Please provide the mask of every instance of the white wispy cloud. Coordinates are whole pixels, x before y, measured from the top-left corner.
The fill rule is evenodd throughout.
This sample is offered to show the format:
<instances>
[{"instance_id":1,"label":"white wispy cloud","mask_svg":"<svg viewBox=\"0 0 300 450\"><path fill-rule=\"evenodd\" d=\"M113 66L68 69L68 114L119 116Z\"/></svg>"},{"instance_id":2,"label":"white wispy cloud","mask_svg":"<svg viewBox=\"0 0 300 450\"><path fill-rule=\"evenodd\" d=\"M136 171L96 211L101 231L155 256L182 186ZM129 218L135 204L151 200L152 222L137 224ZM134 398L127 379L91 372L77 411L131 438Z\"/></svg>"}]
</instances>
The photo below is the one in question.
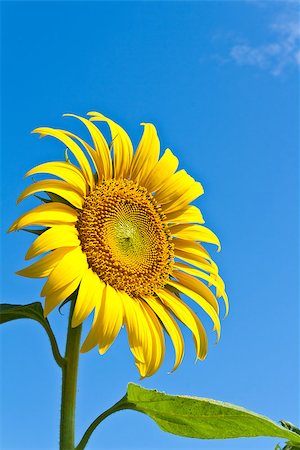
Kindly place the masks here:
<instances>
[{"instance_id":1,"label":"white wispy cloud","mask_svg":"<svg viewBox=\"0 0 300 450\"><path fill-rule=\"evenodd\" d=\"M285 9L284 13L277 13L267 26L267 37L266 41L258 45L253 44L243 36L235 37L235 42L232 42L227 55L222 62L233 62L241 66L252 66L267 71L275 76L282 74L285 70L294 67L300 67L300 29L298 4L290 3L289 8Z\"/></svg>"}]
</instances>

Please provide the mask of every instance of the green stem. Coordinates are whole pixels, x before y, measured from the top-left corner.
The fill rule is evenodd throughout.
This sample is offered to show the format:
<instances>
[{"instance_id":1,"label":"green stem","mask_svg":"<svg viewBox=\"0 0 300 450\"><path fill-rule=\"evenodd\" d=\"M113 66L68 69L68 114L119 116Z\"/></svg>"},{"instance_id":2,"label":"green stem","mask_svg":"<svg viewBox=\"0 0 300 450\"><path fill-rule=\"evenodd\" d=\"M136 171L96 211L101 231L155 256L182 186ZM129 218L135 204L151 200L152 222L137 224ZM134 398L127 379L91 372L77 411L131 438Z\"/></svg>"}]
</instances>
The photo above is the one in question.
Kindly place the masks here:
<instances>
[{"instance_id":1,"label":"green stem","mask_svg":"<svg viewBox=\"0 0 300 450\"><path fill-rule=\"evenodd\" d=\"M84 434L81 440L75 449L76 450L84 450L85 447L94 430L102 421L115 412L127 409L134 409L134 405L130 404L127 400L127 396L126 394L123 398L110 408L98 416L92 423L88 428Z\"/></svg>"},{"instance_id":2,"label":"green stem","mask_svg":"<svg viewBox=\"0 0 300 450\"><path fill-rule=\"evenodd\" d=\"M81 325L75 328L72 328L71 324L75 301L73 300L70 308L68 329L67 336L65 356L65 362L62 368L62 385L61 408L60 433L60 450L74 450L75 446L75 419L76 397L77 376L81 331L82 327Z\"/></svg>"}]
</instances>

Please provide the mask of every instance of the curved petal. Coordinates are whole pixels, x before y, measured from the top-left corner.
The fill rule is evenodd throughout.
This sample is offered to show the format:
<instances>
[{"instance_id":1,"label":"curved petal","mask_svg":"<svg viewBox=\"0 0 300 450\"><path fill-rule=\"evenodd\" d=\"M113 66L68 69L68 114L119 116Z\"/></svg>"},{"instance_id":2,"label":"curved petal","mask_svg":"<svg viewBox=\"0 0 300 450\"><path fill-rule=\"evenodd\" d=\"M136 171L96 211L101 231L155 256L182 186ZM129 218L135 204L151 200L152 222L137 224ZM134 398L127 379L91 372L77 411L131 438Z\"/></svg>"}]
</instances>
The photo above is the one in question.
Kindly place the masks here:
<instances>
[{"instance_id":1,"label":"curved petal","mask_svg":"<svg viewBox=\"0 0 300 450\"><path fill-rule=\"evenodd\" d=\"M17 204L30 195L39 192L50 192L58 195L66 200L70 203L76 208L81 209L83 204L84 200L83 196L69 184L64 181L56 180L43 180L34 183L26 188L18 198Z\"/></svg>"},{"instance_id":2,"label":"curved petal","mask_svg":"<svg viewBox=\"0 0 300 450\"><path fill-rule=\"evenodd\" d=\"M145 327L143 326L144 320L144 316L141 310L139 301L137 299L133 298L123 291L121 291L121 297L123 302L124 318L124 322L127 330L129 345L132 353L135 359L137 366L139 365L145 367L145 350L144 350L147 345L147 340L145 336ZM145 372L141 372L141 376L145 377Z\"/></svg>"},{"instance_id":3,"label":"curved petal","mask_svg":"<svg viewBox=\"0 0 300 450\"><path fill-rule=\"evenodd\" d=\"M148 377L152 375L158 370L162 363L164 357L165 351L165 346L164 337L161 325L157 317L147 303L141 301L141 307L144 313L144 315L150 331L151 339L147 341L149 347L151 356L147 365L146 376Z\"/></svg>"},{"instance_id":4,"label":"curved petal","mask_svg":"<svg viewBox=\"0 0 300 450\"><path fill-rule=\"evenodd\" d=\"M216 266L210 263L206 260L196 255L178 250L176 250L175 253L175 257L184 261L190 264L215 276L218 274L218 270Z\"/></svg>"},{"instance_id":5,"label":"curved petal","mask_svg":"<svg viewBox=\"0 0 300 450\"><path fill-rule=\"evenodd\" d=\"M88 316L96 306L97 304L101 302L105 286L104 282L100 280L97 274L93 272L91 268L88 268L83 275L75 305L72 320L72 327L76 327L82 323Z\"/></svg>"},{"instance_id":6,"label":"curved petal","mask_svg":"<svg viewBox=\"0 0 300 450\"><path fill-rule=\"evenodd\" d=\"M220 242L217 236L208 228L201 225L193 224L194 225L186 224L179 224L177 225L171 225L169 228L171 235L177 237L181 239L195 241L206 242L214 244L218 246L218 251L220 251Z\"/></svg>"},{"instance_id":7,"label":"curved petal","mask_svg":"<svg viewBox=\"0 0 300 450\"><path fill-rule=\"evenodd\" d=\"M92 327L86 339L81 348L81 352L89 351L92 348L97 344L99 344L99 350L100 354L104 354L112 344L119 332L123 322L123 308L120 294L113 288L109 285L106 285L104 289L101 301L99 301L95 310L95 314Z\"/></svg>"},{"instance_id":8,"label":"curved petal","mask_svg":"<svg viewBox=\"0 0 300 450\"><path fill-rule=\"evenodd\" d=\"M111 133L113 143L114 155L114 178L118 179L121 178L127 178L129 174L133 156L133 149L131 141L128 135L124 129L110 119L101 114L97 112L89 112L88 115L93 117L90 118L91 121L105 121L109 125Z\"/></svg>"},{"instance_id":9,"label":"curved petal","mask_svg":"<svg viewBox=\"0 0 300 450\"><path fill-rule=\"evenodd\" d=\"M159 297L164 305L169 308L174 315L186 326L192 331L196 350L196 355L197 359L203 359L206 357L208 345L206 333L204 328L202 324L197 316L192 309L187 306L181 299L166 289L163 289L157 292L158 297Z\"/></svg>"},{"instance_id":10,"label":"curved petal","mask_svg":"<svg viewBox=\"0 0 300 450\"><path fill-rule=\"evenodd\" d=\"M79 276L66 285L61 288L45 298L44 314L44 318L45 317L56 307L63 301L67 299L70 295L74 293L78 286L81 280L81 276Z\"/></svg>"},{"instance_id":11,"label":"curved petal","mask_svg":"<svg viewBox=\"0 0 300 450\"><path fill-rule=\"evenodd\" d=\"M202 215L200 211L196 206L192 205L188 206L183 209L167 214L166 213L166 218L165 222L170 223L180 224L189 223L196 223L203 224L204 220Z\"/></svg>"},{"instance_id":12,"label":"curved petal","mask_svg":"<svg viewBox=\"0 0 300 450\"><path fill-rule=\"evenodd\" d=\"M81 244L78 238L78 233L75 227L71 225L57 225L47 230L37 237L28 250L25 257L25 261L35 257L52 250L62 247L77 247Z\"/></svg>"},{"instance_id":13,"label":"curved petal","mask_svg":"<svg viewBox=\"0 0 300 450\"><path fill-rule=\"evenodd\" d=\"M71 247L64 247L55 250L40 259L31 265L15 273L19 275L30 278L39 278L48 277L52 271L66 254L74 249Z\"/></svg>"},{"instance_id":14,"label":"curved petal","mask_svg":"<svg viewBox=\"0 0 300 450\"><path fill-rule=\"evenodd\" d=\"M26 177L37 174L43 173L47 173L58 177L62 179L71 185L85 197L86 196L87 188L86 181L81 171L76 166L71 163L67 162L48 162L39 165L33 168L26 173L25 176Z\"/></svg>"},{"instance_id":15,"label":"curved petal","mask_svg":"<svg viewBox=\"0 0 300 450\"><path fill-rule=\"evenodd\" d=\"M213 307L217 314L219 313L219 306L217 301L214 295L210 289L202 282L195 277L183 272L177 270L173 270L173 276L182 284L192 290L198 294L207 302Z\"/></svg>"},{"instance_id":16,"label":"curved petal","mask_svg":"<svg viewBox=\"0 0 300 450\"><path fill-rule=\"evenodd\" d=\"M141 186L144 186L146 180L149 174L157 162L159 157L160 148L160 144L159 139L157 135L156 129L154 125L150 123L143 123L140 125L144 125L144 131L136 152L133 158L131 170L130 178L135 181Z\"/></svg>"},{"instance_id":17,"label":"curved petal","mask_svg":"<svg viewBox=\"0 0 300 450\"><path fill-rule=\"evenodd\" d=\"M77 247L72 249L63 257L51 273L41 292L41 296L48 296L60 289L68 284L76 278L82 276L87 267L87 262L86 255L82 251L80 247Z\"/></svg>"},{"instance_id":18,"label":"curved petal","mask_svg":"<svg viewBox=\"0 0 300 450\"><path fill-rule=\"evenodd\" d=\"M172 243L174 243L175 249L175 254L179 251L185 252L190 254L201 258L201 260L204 259L209 260L207 261L212 262L212 260L208 252L198 243L194 241L178 238L172 240Z\"/></svg>"},{"instance_id":19,"label":"curved petal","mask_svg":"<svg viewBox=\"0 0 300 450\"><path fill-rule=\"evenodd\" d=\"M168 203L164 204L163 209L163 211L165 214L176 211L176 210L184 208L186 206L191 202L197 198L203 193L203 189L200 183L198 182L194 182L186 192L177 198L168 202Z\"/></svg>"},{"instance_id":20,"label":"curved petal","mask_svg":"<svg viewBox=\"0 0 300 450\"><path fill-rule=\"evenodd\" d=\"M158 189L155 195L155 198L159 204L164 204L174 202L179 198L184 195L193 188L196 182L185 170L180 170L170 177L162 187Z\"/></svg>"},{"instance_id":21,"label":"curved petal","mask_svg":"<svg viewBox=\"0 0 300 450\"><path fill-rule=\"evenodd\" d=\"M41 135L41 137L48 135L56 138L66 145L73 154L77 160L88 184L93 190L94 186L94 179L92 171L89 162L81 148L67 135L69 133L64 130L56 129L46 127L39 127L32 131L33 133L37 133Z\"/></svg>"},{"instance_id":22,"label":"curved petal","mask_svg":"<svg viewBox=\"0 0 300 450\"><path fill-rule=\"evenodd\" d=\"M200 270L194 268L186 264L178 262L174 262L174 268L184 272L195 277L201 278L205 280L211 285L215 286L221 293L222 296L225 295L225 289L223 280L221 278L218 274L216 275L210 275Z\"/></svg>"},{"instance_id":23,"label":"curved petal","mask_svg":"<svg viewBox=\"0 0 300 450\"><path fill-rule=\"evenodd\" d=\"M212 320L214 324L214 328L217 332L217 336L219 341L221 329L219 318L217 313L210 303L209 303L200 295L196 292L195 292L190 288L184 285L179 282L171 280L167 283L171 286L175 287L176 289L189 297L199 304L202 309L207 313Z\"/></svg>"},{"instance_id":24,"label":"curved petal","mask_svg":"<svg viewBox=\"0 0 300 450\"><path fill-rule=\"evenodd\" d=\"M20 216L11 226L7 232L15 231L27 226L36 225L45 226L49 226L72 223L74 224L77 220L77 214L76 210L69 206L62 203L56 202L52 202L40 205L26 213Z\"/></svg>"},{"instance_id":25,"label":"curved petal","mask_svg":"<svg viewBox=\"0 0 300 450\"><path fill-rule=\"evenodd\" d=\"M166 149L166 150L155 166L153 168L144 182L145 187L147 188L149 192L154 192L161 188L174 173L178 166L178 160L176 156L172 153L170 149Z\"/></svg>"},{"instance_id":26,"label":"curved petal","mask_svg":"<svg viewBox=\"0 0 300 450\"><path fill-rule=\"evenodd\" d=\"M184 340L178 324L168 312L166 308L155 298L152 296L144 296L143 298L158 317L164 326L172 341L174 348L176 357L175 358L175 363L172 372L179 366L182 361L184 353Z\"/></svg>"},{"instance_id":27,"label":"curved petal","mask_svg":"<svg viewBox=\"0 0 300 450\"><path fill-rule=\"evenodd\" d=\"M92 138L97 156L96 159L94 154L95 162L97 165L98 170L105 180L112 179L112 162L109 148L105 139L103 135L99 129L90 121L80 116L72 114L64 114L64 116L77 118L79 120L84 123L88 130ZM77 136L73 135L73 137L78 138ZM100 181L102 179L99 177Z\"/></svg>"}]
</instances>

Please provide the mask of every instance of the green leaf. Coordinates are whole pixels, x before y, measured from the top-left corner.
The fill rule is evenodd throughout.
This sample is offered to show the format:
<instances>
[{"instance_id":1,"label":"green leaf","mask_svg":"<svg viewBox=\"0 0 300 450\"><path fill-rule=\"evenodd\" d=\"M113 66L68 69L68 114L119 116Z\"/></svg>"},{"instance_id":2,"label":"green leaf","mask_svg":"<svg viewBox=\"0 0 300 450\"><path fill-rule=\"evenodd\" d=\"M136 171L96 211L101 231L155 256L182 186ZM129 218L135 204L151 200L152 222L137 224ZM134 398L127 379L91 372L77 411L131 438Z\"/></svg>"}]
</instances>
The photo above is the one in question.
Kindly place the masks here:
<instances>
[{"instance_id":1,"label":"green leaf","mask_svg":"<svg viewBox=\"0 0 300 450\"><path fill-rule=\"evenodd\" d=\"M64 359L61 355L54 335L48 320L44 316L43 312L43 308L40 302L37 302L25 305L4 304L0 304L0 324L19 319L25 319L25 318L34 320L40 323L43 327L47 333L49 338L52 349L53 355L58 365L62 367L64 363Z\"/></svg>"},{"instance_id":2,"label":"green leaf","mask_svg":"<svg viewBox=\"0 0 300 450\"><path fill-rule=\"evenodd\" d=\"M130 404L129 408L144 413L154 420L162 430L176 435L194 438L207 439L220 439L265 436L281 438L287 439L295 445L300 444L300 435L276 423L264 416L255 413L234 405L204 398L181 396L174 396L153 390L148 390L137 385L131 383L128 385L127 400Z\"/></svg>"}]
</instances>

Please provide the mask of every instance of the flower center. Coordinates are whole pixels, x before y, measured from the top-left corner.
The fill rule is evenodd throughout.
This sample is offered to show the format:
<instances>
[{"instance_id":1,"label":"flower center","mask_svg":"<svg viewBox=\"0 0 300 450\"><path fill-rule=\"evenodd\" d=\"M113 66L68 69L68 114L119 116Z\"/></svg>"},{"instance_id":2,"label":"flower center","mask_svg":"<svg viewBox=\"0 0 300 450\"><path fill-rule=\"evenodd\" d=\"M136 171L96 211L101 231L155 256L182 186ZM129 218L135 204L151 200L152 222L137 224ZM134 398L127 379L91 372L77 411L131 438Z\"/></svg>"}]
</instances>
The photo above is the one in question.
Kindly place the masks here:
<instances>
[{"instance_id":1,"label":"flower center","mask_svg":"<svg viewBox=\"0 0 300 450\"><path fill-rule=\"evenodd\" d=\"M167 283L172 272L174 254L171 234L163 221L164 217L154 198L143 188L132 181L112 179L96 186L95 190L86 198L82 209L79 213L77 227L82 248L87 257L89 266L97 273L100 279L119 290L123 290L133 296L152 294Z\"/></svg>"}]
</instances>

